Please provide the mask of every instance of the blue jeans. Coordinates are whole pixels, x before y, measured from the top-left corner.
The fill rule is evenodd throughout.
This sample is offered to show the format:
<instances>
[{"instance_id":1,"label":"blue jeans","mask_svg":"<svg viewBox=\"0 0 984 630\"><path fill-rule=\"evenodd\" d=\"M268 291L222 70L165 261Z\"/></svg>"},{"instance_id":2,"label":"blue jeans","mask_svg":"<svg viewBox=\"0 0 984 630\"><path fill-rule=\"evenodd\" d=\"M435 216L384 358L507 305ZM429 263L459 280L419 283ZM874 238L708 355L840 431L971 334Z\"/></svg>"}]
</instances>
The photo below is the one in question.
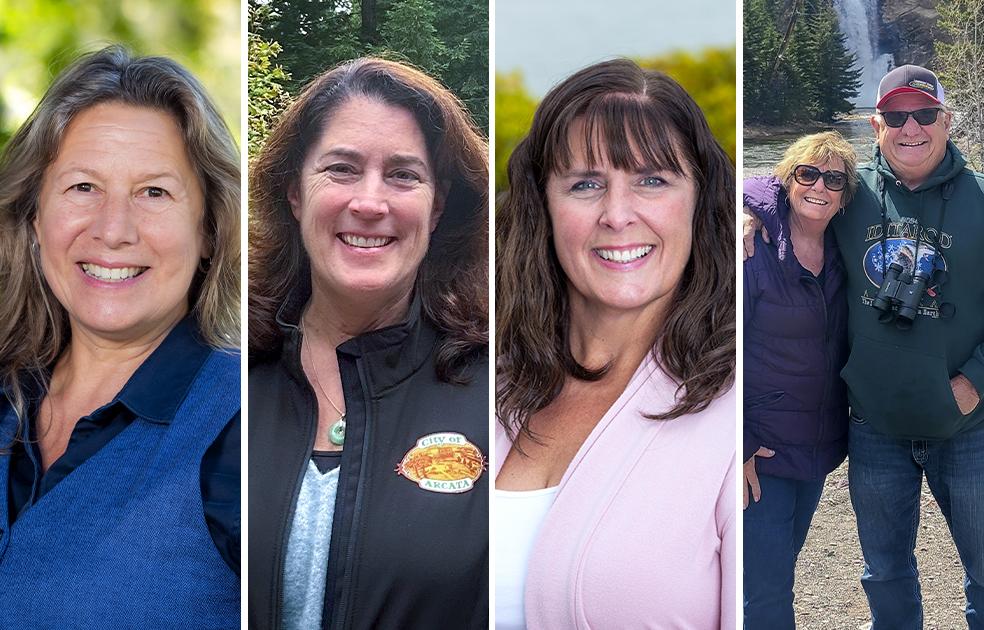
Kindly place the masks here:
<instances>
[{"instance_id":1,"label":"blue jeans","mask_svg":"<svg viewBox=\"0 0 984 630\"><path fill-rule=\"evenodd\" d=\"M793 605L793 590L795 563L804 542L823 489L823 479L815 481L800 481L760 474L761 498L759 502L750 501L743 515L744 627L748 630L782 630L795 628Z\"/></svg>"},{"instance_id":2,"label":"blue jeans","mask_svg":"<svg viewBox=\"0 0 984 630\"><path fill-rule=\"evenodd\" d=\"M947 523L965 571L966 619L970 630L984 630L984 425L963 432L948 440L907 440L894 438L878 433L865 422L852 416L849 437L849 477L851 498L856 515L865 568L861 579L872 614L872 630L896 630L921 629L923 621L922 601L914 552L920 512L920 494L924 475Z\"/></svg>"}]
</instances>

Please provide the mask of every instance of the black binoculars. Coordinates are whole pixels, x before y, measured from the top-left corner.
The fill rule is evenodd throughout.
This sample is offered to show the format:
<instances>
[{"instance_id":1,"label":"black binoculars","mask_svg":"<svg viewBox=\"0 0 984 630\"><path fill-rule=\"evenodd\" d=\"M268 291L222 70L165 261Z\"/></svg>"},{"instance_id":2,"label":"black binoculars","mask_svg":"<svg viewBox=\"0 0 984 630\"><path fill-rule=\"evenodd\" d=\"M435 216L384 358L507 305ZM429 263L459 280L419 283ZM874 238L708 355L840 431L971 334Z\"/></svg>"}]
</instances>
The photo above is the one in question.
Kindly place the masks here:
<instances>
[{"instance_id":1,"label":"black binoculars","mask_svg":"<svg viewBox=\"0 0 984 630\"><path fill-rule=\"evenodd\" d=\"M895 322L899 327L905 329L911 327L916 316L921 298L925 292L931 278L930 274L921 269L916 269L914 273L907 272L899 262L894 262L889 265L876 297L873 302L873 306L880 311L879 320L885 323Z\"/></svg>"}]
</instances>

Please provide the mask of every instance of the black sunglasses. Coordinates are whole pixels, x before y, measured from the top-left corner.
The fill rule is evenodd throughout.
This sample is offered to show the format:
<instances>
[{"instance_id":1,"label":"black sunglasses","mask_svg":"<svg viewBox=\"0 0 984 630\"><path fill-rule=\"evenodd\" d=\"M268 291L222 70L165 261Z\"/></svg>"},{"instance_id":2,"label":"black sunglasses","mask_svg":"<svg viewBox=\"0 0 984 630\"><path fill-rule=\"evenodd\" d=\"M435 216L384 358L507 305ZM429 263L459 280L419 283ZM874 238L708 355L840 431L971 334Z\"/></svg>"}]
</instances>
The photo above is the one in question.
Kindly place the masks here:
<instances>
[{"instance_id":1,"label":"black sunglasses","mask_svg":"<svg viewBox=\"0 0 984 630\"><path fill-rule=\"evenodd\" d=\"M931 125L935 123L941 110L940 108L924 108L913 111L888 111L880 112L887 126L893 128L899 128L903 126L911 115L920 126Z\"/></svg>"},{"instance_id":2,"label":"black sunglasses","mask_svg":"<svg viewBox=\"0 0 984 630\"><path fill-rule=\"evenodd\" d=\"M830 170L822 172L816 167L809 165L799 165L795 167L793 174L795 181L805 186L812 186L816 181L822 177L825 187L830 191L840 191L844 189L847 183L847 175L843 172L835 170Z\"/></svg>"}]
</instances>

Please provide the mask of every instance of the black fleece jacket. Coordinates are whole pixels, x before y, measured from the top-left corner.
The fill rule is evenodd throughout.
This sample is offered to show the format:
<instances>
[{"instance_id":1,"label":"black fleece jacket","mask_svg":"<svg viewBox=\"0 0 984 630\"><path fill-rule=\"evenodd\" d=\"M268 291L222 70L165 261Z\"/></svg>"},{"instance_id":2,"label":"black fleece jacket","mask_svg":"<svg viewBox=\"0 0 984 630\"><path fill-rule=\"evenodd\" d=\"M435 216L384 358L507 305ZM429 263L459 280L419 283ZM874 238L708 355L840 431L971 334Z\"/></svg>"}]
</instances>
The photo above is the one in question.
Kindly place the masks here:
<instances>
[{"instance_id":1,"label":"black fleece jacket","mask_svg":"<svg viewBox=\"0 0 984 630\"><path fill-rule=\"evenodd\" d=\"M468 385L453 385L437 379L434 360L440 337L414 300L407 322L355 337L336 348L348 417L330 547L322 629L488 628L488 473L484 470L488 453L488 354L476 359L467 370ZM284 562L292 517L307 462L312 453L317 423L317 400L300 366L301 334L296 325L307 295L299 295L284 305L278 318L285 335L280 355L252 364L249 374L248 480L249 484L249 627L253 630L281 628ZM456 434L478 449L464 451L478 456L462 463L481 473L475 481L444 482L449 476L434 466L419 479L402 464L420 439L435 434ZM462 449L452 449L460 460Z\"/></svg>"}]
</instances>

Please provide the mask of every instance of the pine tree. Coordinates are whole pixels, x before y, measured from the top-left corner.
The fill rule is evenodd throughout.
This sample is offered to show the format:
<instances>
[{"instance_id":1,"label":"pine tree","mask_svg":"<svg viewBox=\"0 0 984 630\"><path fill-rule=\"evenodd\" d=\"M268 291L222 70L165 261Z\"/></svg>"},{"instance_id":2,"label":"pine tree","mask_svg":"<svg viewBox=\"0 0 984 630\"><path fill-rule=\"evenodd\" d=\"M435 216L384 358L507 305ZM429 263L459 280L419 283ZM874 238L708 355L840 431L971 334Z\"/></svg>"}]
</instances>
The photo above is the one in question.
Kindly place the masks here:
<instances>
[{"instance_id":1,"label":"pine tree","mask_svg":"<svg viewBox=\"0 0 984 630\"><path fill-rule=\"evenodd\" d=\"M762 122L773 122L778 113L774 108L774 95L771 89L771 69L778 51L779 37L774 18L769 13L766 0L744 0L743 25L743 100L746 119Z\"/></svg>"},{"instance_id":2,"label":"pine tree","mask_svg":"<svg viewBox=\"0 0 984 630\"><path fill-rule=\"evenodd\" d=\"M488 55L489 43L488 14L489 0L458 0L453 2L438 2L435 24L447 47L446 69L442 77L446 85L465 103L479 127L488 131L489 127ZM484 65L476 63L476 59L484 59Z\"/></svg>"},{"instance_id":3,"label":"pine tree","mask_svg":"<svg viewBox=\"0 0 984 630\"><path fill-rule=\"evenodd\" d=\"M283 49L278 59L293 78L288 87L291 93L297 93L301 87L327 68L339 63L365 54L359 39L361 18L358 7L352 7L353 3L346 0L268 0L271 17L265 35L280 43ZM260 5L262 0L249 0L254 4Z\"/></svg>"},{"instance_id":4,"label":"pine tree","mask_svg":"<svg viewBox=\"0 0 984 630\"><path fill-rule=\"evenodd\" d=\"M373 55L410 62L437 78L463 101L480 127L488 129L488 4L486 0L459 0L455 2L437 2L433 0L249 0L250 8L264 6L270 15L265 24L264 38L280 43L282 50L277 59L291 78L286 87L295 94L314 77L330 67L361 56Z\"/></svg>"},{"instance_id":5,"label":"pine tree","mask_svg":"<svg viewBox=\"0 0 984 630\"><path fill-rule=\"evenodd\" d=\"M854 68L856 57L848 51L830 0L791 0L783 5L780 0L745 0L745 84L744 89L746 118L765 123L811 120L830 121L838 113L850 111L853 107L848 99L856 95L859 83L860 70ZM756 84L749 85L750 75Z\"/></svg>"},{"instance_id":6,"label":"pine tree","mask_svg":"<svg viewBox=\"0 0 984 630\"><path fill-rule=\"evenodd\" d=\"M396 51L407 60L411 60L432 76L442 76L446 68L445 60L448 53L447 47L438 35L435 25L436 15L434 4L429 0L397 0L387 12L381 31L385 50Z\"/></svg>"},{"instance_id":7,"label":"pine tree","mask_svg":"<svg viewBox=\"0 0 984 630\"><path fill-rule=\"evenodd\" d=\"M855 98L861 85L860 77L863 70L856 67L858 57L847 49L845 36L839 27L838 18L830 2L824 2L818 9L810 25L815 37L814 47L817 72L814 78L816 88L813 115L815 120L832 121L835 115L852 111L854 107L850 99Z\"/></svg>"}]
</instances>

